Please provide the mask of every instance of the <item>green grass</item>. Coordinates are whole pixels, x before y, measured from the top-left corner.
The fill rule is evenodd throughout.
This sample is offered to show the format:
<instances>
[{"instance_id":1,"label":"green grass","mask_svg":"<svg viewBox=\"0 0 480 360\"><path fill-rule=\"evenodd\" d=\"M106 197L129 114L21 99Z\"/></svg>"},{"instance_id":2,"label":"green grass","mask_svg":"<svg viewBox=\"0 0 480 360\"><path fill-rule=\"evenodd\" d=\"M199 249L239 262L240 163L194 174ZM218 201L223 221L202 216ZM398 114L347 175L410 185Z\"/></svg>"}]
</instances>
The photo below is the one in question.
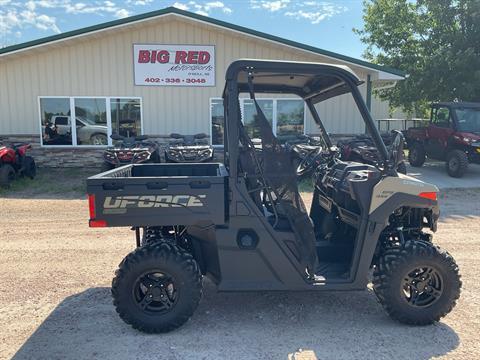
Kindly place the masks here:
<instances>
[{"instance_id":1,"label":"green grass","mask_svg":"<svg viewBox=\"0 0 480 360\"><path fill-rule=\"evenodd\" d=\"M42 168L37 170L37 176L32 180L28 178L22 177L17 178L8 188L0 188L0 197L63 197L82 197L86 194L85 178L99 172L95 169L69 168Z\"/></svg>"},{"instance_id":2,"label":"green grass","mask_svg":"<svg viewBox=\"0 0 480 360\"><path fill-rule=\"evenodd\" d=\"M309 193L313 192L314 188L313 182L311 177L308 177L300 181L299 185L298 183L299 192L304 192Z\"/></svg>"}]
</instances>

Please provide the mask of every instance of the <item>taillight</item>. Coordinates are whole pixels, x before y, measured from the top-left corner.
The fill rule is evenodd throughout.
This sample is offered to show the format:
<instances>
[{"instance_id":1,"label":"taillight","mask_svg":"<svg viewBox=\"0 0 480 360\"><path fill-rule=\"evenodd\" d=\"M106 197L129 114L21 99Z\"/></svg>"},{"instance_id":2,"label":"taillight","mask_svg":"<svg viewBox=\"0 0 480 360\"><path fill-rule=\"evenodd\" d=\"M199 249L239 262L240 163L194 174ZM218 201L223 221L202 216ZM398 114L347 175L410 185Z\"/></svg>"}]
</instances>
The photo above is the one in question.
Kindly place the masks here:
<instances>
[{"instance_id":1,"label":"taillight","mask_svg":"<svg viewBox=\"0 0 480 360\"><path fill-rule=\"evenodd\" d=\"M437 192L421 192L423 193L419 193L418 196L424 198L431 200L437 201Z\"/></svg>"},{"instance_id":2,"label":"taillight","mask_svg":"<svg viewBox=\"0 0 480 360\"><path fill-rule=\"evenodd\" d=\"M107 224L105 220L99 220L95 219L96 215L95 202L95 195L90 194L88 195L89 209L89 213L90 217L89 222L89 227L107 227Z\"/></svg>"},{"instance_id":3,"label":"taillight","mask_svg":"<svg viewBox=\"0 0 480 360\"><path fill-rule=\"evenodd\" d=\"M95 195L90 194L88 195L89 207L89 211L90 219L95 219L96 212L95 209Z\"/></svg>"},{"instance_id":4,"label":"taillight","mask_svg":"<svg viewBox=\"0 0 480 360\"><path fill-rule=\"evenodd\" d=\"M105 220L90 220L89 223L89 227L107 227L107 224Z\"/></svg>"}]
</instances>

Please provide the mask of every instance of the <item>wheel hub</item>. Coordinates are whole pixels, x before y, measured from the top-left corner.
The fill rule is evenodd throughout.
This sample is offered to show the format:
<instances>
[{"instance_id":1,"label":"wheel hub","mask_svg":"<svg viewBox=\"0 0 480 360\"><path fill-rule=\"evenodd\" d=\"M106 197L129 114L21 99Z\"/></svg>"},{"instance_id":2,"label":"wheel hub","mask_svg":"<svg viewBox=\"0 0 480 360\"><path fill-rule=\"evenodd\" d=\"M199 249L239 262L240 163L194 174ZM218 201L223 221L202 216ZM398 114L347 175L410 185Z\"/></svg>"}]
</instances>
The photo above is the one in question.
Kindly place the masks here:
<instances>
[{"instance_id":1,"label":"wheel hub","mask_svg":"<svg viewBox=\"0 0 480 360\"><path fill-rule=\"evenodd\" d=\"M423 307L430 306L440 298L443 292L443 279L439 271L432 267L426 266L427 267L417 268L412 270L405 276L402 282L402 292L408 304L415 307Z\"/></svg>"},{"instance_id":2,"label":"wheel hub","mask_svg":"<svg viewBox=\"0 0 480 360\"><path fill-rule=\"evenodd\" d=\"M133 295L136 303L143 311L147 312L164 313L169 311L176 303L178 296L173 282L173 278L167 274L159 272L150 272L139 277L136 282Z\"/></svg>"}]
</instances>

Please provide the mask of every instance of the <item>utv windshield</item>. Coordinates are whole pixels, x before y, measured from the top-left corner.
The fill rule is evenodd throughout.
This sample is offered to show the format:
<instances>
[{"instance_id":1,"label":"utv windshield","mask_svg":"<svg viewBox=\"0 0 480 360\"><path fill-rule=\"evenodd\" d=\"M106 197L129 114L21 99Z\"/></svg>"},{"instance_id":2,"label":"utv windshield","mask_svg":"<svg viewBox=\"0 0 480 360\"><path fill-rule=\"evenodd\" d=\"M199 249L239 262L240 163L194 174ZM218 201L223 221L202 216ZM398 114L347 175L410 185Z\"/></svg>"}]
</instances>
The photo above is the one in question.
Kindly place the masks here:
<instances>
[{"instance_id":1,"label":"utv windshield","mask_svg":"<svg viewBox=\"0 0 480 360\"><path fill-rule=\"evenodd\" d=\"M459 131L476 133L480 133L480 108L460 108L455 110L458 121L458 129Z\"/></svg>"}]
</instances>

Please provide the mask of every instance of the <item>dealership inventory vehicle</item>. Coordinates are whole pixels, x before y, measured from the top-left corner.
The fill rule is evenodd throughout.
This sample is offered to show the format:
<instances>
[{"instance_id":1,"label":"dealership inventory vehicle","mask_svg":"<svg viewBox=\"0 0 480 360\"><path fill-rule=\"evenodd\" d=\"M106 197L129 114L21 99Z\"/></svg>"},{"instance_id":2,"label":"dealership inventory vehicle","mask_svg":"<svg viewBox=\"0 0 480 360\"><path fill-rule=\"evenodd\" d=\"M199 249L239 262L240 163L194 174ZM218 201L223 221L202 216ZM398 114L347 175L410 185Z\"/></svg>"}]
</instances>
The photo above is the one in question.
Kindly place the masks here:
<instances>
[{"instance_id":1,"label":"dealership inventory vehicle","mask_svg":"<svg viewBox=\"0 0 480 360\"><path fill-rule=\"evenodd\" d=\"M7 187L19 176L25 176L33 179L36 175L36 165L32 156L27 155L28 150L31 149L31 144L26 143L10 144L3 144L0 138L0 187Z\"/></svg>"},{"instance_id":2,"label":"dealership inventory vehicle","mask_svg":"<svg viewBox=\"0 0 480 360\"><path fill-rule=\"evenodd\" d=\"M461 178L467 172L469 163L473 163L480 164L480 103L454 102L432 103L430 122L427 127L409 128L406 133L406 138L409 149L409 164L415 167L421 167L424 163L427 157L433 159L445 161L447 173L452 177Z\"/></svg>"},{"instance_id":3,"label":"dealership inventory vehicle","mask_svg":"<svg viewBox=\"0 0 480 360\"><path fill-rule=\"evenodd\" d=\"M382 160L380 154L371 137L366 134L362 134L346 140L340 140L337 144L340 150L342 160L359 162L373 165ZM384 134L381 135L384 142L388 149L392 141L392 137L395 137L396 133L394 130L393 132ZM403 174L407 174L406 162L402 161L397 165L397 171Z\"/></svg>"},{"instance_id":4,"label":"dealership inventory vehicle","mask_svg":"<svg viewBox=\"0 0 480 360\"><path fill-rule=\"evenodd\" d=\"M167 332L179 327L193 315L202 294L202 276L208 276L221 291L290 290L294 291L365 290L373 270L373 290L388 314L401 322L416 325L431 324L450 312L459 298L461 283L458 268L452 256L432 243L432 235L424 230L436 231L439 212L436 187L396 172L396 168L402 157L403 141L401 133L397 133L390 150L385 147L358 88L363 83L348 67L326 64L260 60L237 60L228 67L223 95L225 107L225 163L128 165L87 179L91 227L126 226L135 228L137 247L120 264L112 283L113 304L121 318L136 329L147 332ZM383 160L375 166L340 160L327 134L321 131L327 150L315 173L315 188L309 213L299 193L296 173L291 154L275 136L270 125L255 98L258 93L292 94L303 99L316 124L322 123L314 105L333 97L350 93ZM256 110L262 148L262 162L243 124L238 103L241 93L249 94ZM150 234L142 244L141 230Z\"/></svg>"},{"instance_id":5,"label":"dealership inventory vehicle","mask_svg":"<svg viewBox=\"0 0 480 360\"><path fill-rule=\"evenodd\" d=\"M200 133L192 135L185 135L174 133L170 134L171 139L165 150L165 162L180 163L187 162L192 163L209 162L213 160L214 150L208 141L208 134Z\"/></svg>"},{"instance_id":6,"label":"dealership inventory vehicle","mask_svg":"<svg viewBox=\"0 0 480 360\"><path fill-rule=\"evenodd\" d=\"M102 170L105 171L127 164L134 164L150 162L157 163L161 162L158 144L152 141L149 141L147 136L126 137L118 134L112 134L111 137L114 141L114 145L106 149L103 156L104 160L102 166Z\"/></svg>"}]
</instances>

